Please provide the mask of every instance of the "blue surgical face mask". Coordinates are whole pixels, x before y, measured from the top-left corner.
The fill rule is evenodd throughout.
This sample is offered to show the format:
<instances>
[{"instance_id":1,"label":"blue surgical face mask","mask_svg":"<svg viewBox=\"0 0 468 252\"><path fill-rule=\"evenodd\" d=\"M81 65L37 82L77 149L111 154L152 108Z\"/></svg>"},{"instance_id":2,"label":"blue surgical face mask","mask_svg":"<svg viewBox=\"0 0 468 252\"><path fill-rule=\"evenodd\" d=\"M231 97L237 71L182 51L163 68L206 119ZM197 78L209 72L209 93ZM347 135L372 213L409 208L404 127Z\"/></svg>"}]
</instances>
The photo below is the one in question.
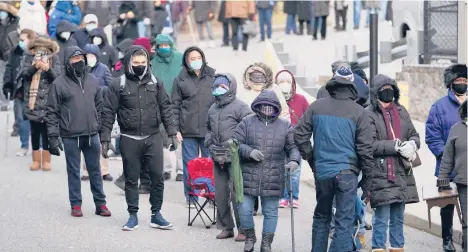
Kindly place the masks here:
<instances>
[{"instance_id":1,"label":"blue surgical face mask","mask_svg":"<svg viewBox=\"0 0 468 252\"><path fill-rule=\"evenodd\" d=\"M164 48L159 48L157 49L157 53L162 57L169 57L171 54L172 49L169 47L170 48L166 47Z\"/></svg>"},{"instance_id":2,"label":"blue surgical face mask","mask_svg":"<svg viewBox=\"0 0 468 252\"><path fill-rule=\"evenodd\" d=\"M25 41L19 41L19 44L18 44L21 49L24 50L25 50L26 46L26 45Z\"/></svg>"},{"instance_id":3,"label":"blue surgical face mask","mask_svg":"<svg viewBox=\"0 0 468 252\"><path fill-rule=\"evenodd\" d=\"M190 64L190 67L194 70L200 70L203 64L203 61L201 60L196 60L194 62L193 60Z\"/></svg>"},{"instance_id":4,"label":"blue surgical face mask","mask_svg":"<svg viewBox=\"0 0 468 252\"><path fill-rule=\"evenodd\" d=\"M212 93L212 95L216 97L216 96L220 96L225 94L229 91L221 87L218 87L214 89Z\"/></svg>"},{"instance_id":5,"label":"blue surgical face mask","mask_svg":"<svg viewBox=\"0 0 468 252\"><path fill-rule=\"evenodd\" d=\"M0 11L0 19L2 19L2 20L8 17L8 13L5 11Z\"/></svg>"}]
</instances>

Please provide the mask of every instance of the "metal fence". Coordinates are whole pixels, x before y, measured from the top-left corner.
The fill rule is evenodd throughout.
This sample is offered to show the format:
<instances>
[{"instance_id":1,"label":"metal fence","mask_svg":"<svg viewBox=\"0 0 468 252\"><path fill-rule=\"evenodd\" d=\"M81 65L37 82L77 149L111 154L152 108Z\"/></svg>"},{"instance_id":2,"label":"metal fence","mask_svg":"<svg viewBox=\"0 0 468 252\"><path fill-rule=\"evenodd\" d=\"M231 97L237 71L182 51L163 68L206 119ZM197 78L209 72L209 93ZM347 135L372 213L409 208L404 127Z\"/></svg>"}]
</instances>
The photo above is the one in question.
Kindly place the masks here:
<instances>
[{"instance_id":1,"label":"metal fence","mask_svg":"<svg viewBox=\"0 0 468 252\"><path fill-rule=\"evenodd\" d=\"M424 30L423 34L424 38L423 55L423 61L425 64L429 64L433 61L440 60L448 60L456 62L458 57L458 1L454 0L449 0L445 1L424 1Z\"/></svg>"}]
</instances>

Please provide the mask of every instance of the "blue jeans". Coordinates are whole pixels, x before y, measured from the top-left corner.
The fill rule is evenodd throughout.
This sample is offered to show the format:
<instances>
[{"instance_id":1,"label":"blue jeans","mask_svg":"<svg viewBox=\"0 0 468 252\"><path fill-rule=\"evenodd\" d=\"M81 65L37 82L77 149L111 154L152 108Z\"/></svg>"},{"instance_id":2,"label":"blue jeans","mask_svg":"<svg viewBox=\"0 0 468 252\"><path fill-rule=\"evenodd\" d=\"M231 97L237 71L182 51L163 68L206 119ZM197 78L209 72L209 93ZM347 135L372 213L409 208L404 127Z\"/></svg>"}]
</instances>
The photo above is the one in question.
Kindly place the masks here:
<instances>
[{"instance_id":1,"label":"blue jeans","mask_svg":"<svg viewBox=\"0 0 468 252\"><path fill-rule=\"evenodd\" d=\"M184 178L184 192L187 202L189 198L188 196L189 188L187 183L188 175L188 162L200 156L200 150L202 157L210 157L209 149L204 146L204 138L192 138L186 137L188 138L183 138L182 145L183 172Z\"/></svg>"},{"instance_id":2,"label":"blue jeans","mask_svg":"<svg viewBox=\"0 0 468 252\"><path fill-rule=\"evenodd\" d=\"M287 16L286 29L286 34L288 34L292 31L294 34L297 33L296 15L292 15L288 14Z\"/></svg>"},{"instance_id":3,"label":"blue jeans","mask_svg":"<svg viewBox=\"0 0 468 252\"><path fill-rule=\"evenodd\" d=\"M405 203L392 203L394 204L385 205L375 208L375 216L373 220L372 248L374 249L385 248L387 240L387 229L389 229L389 236L390 246L393 248L404 248L405 239L403 231Z\"/></svg>"},{"instance_id":4,"label":"blue jeans","mask_svg":"<svg viewBox=\"0 0 468 252\"><path fill-rule=\"evenodd\" d=\"M275 233L277 225L278 217L278 205L279 197L265 197L261 196L260 199L261 203L261 207L263 218L263 229L262 233ZM241 223L241 229L251 229L255 227L253 215L254 202L257 197L256 196L246 195L244 193L244 200L242 203L238 204L239 216Z\"/></svg>"},{"instance_id":5,"label":"blue jeans","mask_svg":"<svg viewBox=\"0 0 468 252\"><path fill-rule=\"evenodd\" d=\"M271 39L272 33L272 24L271 20L272 18L273 8L257 8L259 17L260 33L262 42L264 39L265 41L265 24L267 27L267 38L270 39Z\"/></svg>"},{"instance_id":6,"label":"blue jeans","mask_svg":"<svg viewBox=\"0 0 468 252\"><path fill-rule=\"evenodd\" d=\"M362 7L361 1L359 0L354 0L353 3L353 15L354 27L357 28L359 27L360 23Z\"/></svg>"},{"instance_id":7,"label":"blue jeans","mask_svg":"<svg viewBox=\"0 0 468 252\"><path fill-rule=\"evenodd\" d=\"M299 165L299 166L291 175L292 190L292 194L293 200L298 200L299 194L300 179L301 171L301 165ZM289 182L286 182L286 186L284 191L283 198L281 199L288 200L289 200L288 187L287 187Z\"/></svg>"},{"instance_id":8,"label":"blue jeans","mask_svg":"<svg viewBox=\"0 0 468 252\"><path fill-rule=\"evenodd\" d=\"M139 37L146 37L147 29L146 31L146 26L143 21L139 21L137 24L138 29Z\"/></svg>"},{"instance_id":9,"label":"blue jeans","mask_svg":"<svg viewBox=\"0 0 468 252\"><path fill-rule=\"evenodd\" d=\"M14 109L15 117L18 127L18 132L22 149L29 149L30 124L28 120L25 120L24 115L24 105L23 101L15 97L14 102Z\"/></svg>"},{"instance_id":10,"label":"blue jeans","mask_svg":"<svg viewBox=\"0 0 468 252\"><path fill-rule=\"evenodd\" d=\"M100 161L101 147L98 135L92 135L90 140L88 136L83 136L71 138L62 138L66 161L67 168L69 196L70 206L82 206L80 171L81 153L83 154L89 176L91 190L95 204L98 207L106 204L105 196L103 188L102 178L100 168Z\"/></svg>"},{"instance_id":11,"label":"blue jeans","mask_svg":"<svg viewBox=\"0 0 468 252\"><path fill-rule=\"evenodd\" d=\"M355 204L358 181L358 176L350 170L344 170L334 177L329 179L319 180L315 180L316 186L316 199L317 203L313 217L312 238L312 252L327 252L330 224L332 217L332 211L333 199L335 198L336 202L335 225L334 239L331 242L329 252L336 252L351 251L353 247L353 234L355 215Z\"/></svg>"}]
</instances>

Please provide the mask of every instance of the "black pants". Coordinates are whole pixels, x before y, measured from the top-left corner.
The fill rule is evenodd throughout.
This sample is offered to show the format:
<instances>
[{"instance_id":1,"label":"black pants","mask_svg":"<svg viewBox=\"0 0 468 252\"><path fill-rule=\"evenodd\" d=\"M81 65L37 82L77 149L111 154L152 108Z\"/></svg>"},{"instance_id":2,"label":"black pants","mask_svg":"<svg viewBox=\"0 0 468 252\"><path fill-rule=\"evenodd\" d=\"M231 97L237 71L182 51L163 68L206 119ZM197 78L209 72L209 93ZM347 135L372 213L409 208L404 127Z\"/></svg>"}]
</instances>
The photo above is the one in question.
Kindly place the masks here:
<instances>
[{"instance_id":1,"label":"black pants","mask_svg":"<svg viewBox=\"0 0 468 252\"><path fill-rule=\"evenodd\" d=\"M160 133L156 133L147 138L141 140L137 140L124 136L121 137L120 147L123 164L123 170L125 178L125 194L128 207L128 212L131 214L136 214L139 209L139 203L138 180L140 176L140 171L146 167L149 171L149 175L151 183L150 194L150 201L152 214L161 211L163 201L164 189L163 166L163 147L162 138Z\"/></svg>"},{"instance_id":2,"label":"black pants","mask_svg":"<svg viewBox=\"0 0 468 252\"><path fill-rule=\"evenodd\" d=\"M231 201L233 208L236 224L239 229L240 227L240 222L237 205L235 198L235 194L232 181L230 174L230 170L231 168L230 164L225 164L222 169L216 162L214 166L215 189L216 193L215 196L215 200L217 208L217 228L220 230L233 230L235 226L232 216L231 205Z\"/></svg>"},{"instance_id":3,"label":"black pants","mask_svg":"<svg viewBox=\"0 0 468 252\"><path fill-rule=\"evenodd\" d=\"M309 36L311 33L311 24L310 20L299 20L299 34L302 35L304 34L304 22L306 25L306 31Z\"/></svg>"},{"instance_id":4,"label":"black pants","mask_svg":"<svg viewBox=\"0 0 468 252\"><path fill-rule=\"evenodd\" d=\"M463 252L467 252L467 243L466 245L467 239L467 225L468 211L467 200L468 202L467 195L467 185L457 184L457 188L459 195L460 208L461 208L463 224L462 223L463 239Z\"/></svg>"},{"instance_id":5,"label":"black pants","mask_svg":"<svg viewBox=\"0 0 468 252\"><path fill-rule=\"evenodd\" d=\"M232 43L233 48L236 52L238 49L239 44L238 37L239 27L243 25L244 20L240 18L231 18L230 21L231 23L232 37L231 41ZM242 50L247 51L247 49L249 37L247 34L242 34Z\"/></svg>"},{"instance_id":6,"label":"black pants","mask_svg":"<svg viewBox=\"0 0 468 252\"><path fill-rule=\"evenodd\" d=\"M337 10L335 7L335 29L340 30L346 30L347 18L347 16L348 6L347 6L342 9L344 10ZM340 28L340 18L342 22L342 26Z\"/></svg>"},{"instance_id":7,"label":"black pants","mask_svg":"<svg viewBox=\"0 0 468 252\"><path fill-rule=\"evenodd\" d=\"M229 45L230 40L229 37L229 21L225 21L227 22L223 22L223 45Z\"/></svg>"},{"instance_id":8,"label":"black pants","mask_svg":"<svg viewBox=\"0 0 468 252\"><path fill-rule=\"evenodd\" d=\"M326 37L326 33L327 21L326 23L327 16L322 16L320 17L314 17L314 25L313 38L315 39L317 38L317 34L318 30L319 19L321 19L321 31L320 29L322 39L325 39Z\"/></svg>"},{"instance_id":9,"label":"black pants","mask_svg":"<svg viewBox=\"0 0 468 252\"><path fill-rule=\"evenodd\" d=\"M451 204L440 209L441 221L442 234L442 238L447 240L452 239L452 234L454 211L455 205Z\"/></svg>"},{"instance_id":10,"label":"black pants","mask_svg":"<svg viewBox=\"0 0 468 252\"><path fill-rule=\"evenodd\" d=\"M40 123L32 121L30 121L31 135L31 140L32 150L35 151L39 150L41 145L41 139L42 141L42 149L44 150L48 150L48 145L47 128L46 123Z\"/></svg>"}]
</instances>

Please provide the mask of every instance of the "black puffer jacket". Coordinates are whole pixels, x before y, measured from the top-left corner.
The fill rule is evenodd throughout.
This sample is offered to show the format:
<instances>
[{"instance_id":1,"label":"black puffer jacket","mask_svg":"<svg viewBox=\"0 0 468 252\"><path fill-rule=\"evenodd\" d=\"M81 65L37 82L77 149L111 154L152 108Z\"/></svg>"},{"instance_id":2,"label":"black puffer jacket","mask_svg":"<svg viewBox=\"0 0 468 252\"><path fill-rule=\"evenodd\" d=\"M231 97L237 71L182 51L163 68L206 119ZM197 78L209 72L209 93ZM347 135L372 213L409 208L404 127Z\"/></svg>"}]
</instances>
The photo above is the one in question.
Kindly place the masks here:
<instances>
[{"instance_id":1,"label":"black puffer jacket","mask_svg":"<svg viewBox=\"0 0 468 252\"><path fill-rule=\"evenodd\" d=\"M101 53L99 60L100 63L105 64L111 71L113 68L118 60L118 53L116 49L115 49L108 43L107 36L102 28L99 28L95 29L90 32L91 41L93 44L93 40L95 37L99 37L102 39L102 43L99 46Z\"/></svg>"},{"instance_id":2,"label":"black puffer jacket","mask_svg":"<svg viewBox=\"0 0 468 252\"><path fill-rule=\"evenodd\" d=\"M183 59L183 67L178 77L174 80L172 92L172 98L174 114L174 119L177 130L185 137L205 137L207 132L206 125L206 120L209 109L214 102L214 99L211 88L214 80L215 70L207 65L205 56L202 50L197 47L190 47L184 52ZM195 50L199 51L202 57L203 63L200 76L197 76L193 71L188 64L187 59L189 53Z\"/></svg>"},{"instance_id":3,"label":"black puffer jacket","mask_svg":"<svg viewBox=\"0 0 468 252\"><path fill-rule=\"evenodd\" d=\"M49 138L54 137L67 137L92 136L99 132L101 118L102 104L102 95L100 91L99 82L93 75L85 71L81 76L77 76L69 61L70 58L76 51L85 56L85 52L77 46L73 46L66 49L65 53L67 60L65 66L65 73L61 75L52 83L49 98L47 104L47 111L45 119Z\"/></svg>"},{"instance_id":4,"label":"black puffer jacket","mask_svg":"<svg viewBox=\"0 0 468 252\"><path fill-rule=\"evenodd\" d=\"M237 87L237 83L234 77L230 74L218 74L215 76L225 76L230 80L229 91L223 95L215 98L215 103L210 108L208 112L207 123L207 127L208 131L205 138L205 146L209 148L211 145L221 146L222 143L232 138L233 131L243 118L253 113L247 104L236 98Z\"/></svg>"},{"instance_id":5,"label":"black puffer jacket","mask_svg":"<svg viewBox=\"0 0 468 252\"><path fill-rule=\"evenodd\" d=\"M34 58L36 56L29 54L23 58L22 67L22 73L24 92L24 102L25 106L24 111L25 116L28 120L41 123L44 122L46 111L46 107L51 86L55 79L61 74L62 70L59 58L58 59L57 53L59 48L57 43L48 38L39 37L29 43L28 48L29 52L34 52L37 50L47 50L54 55L50 57L50 67L48 71L41 73L34 109L32 111L28 105L30 98L30 88L33 77L38 70L33 64Z\"/></svg>"},{"instance_id":6,"label":"black puffer jacket","mask_svg":"<svg viewBox=\"0 0 468 252\"><path fill-rule=\"evenodd\" d=\"M400 93L395 81L384 75L376 75L373 80L374 86L371 94L375 97L372 101L372 105L367 108L369 112L373 131L373 148L375 164L370 174L365 180L366 188L370 189L370 200L372 208L393 203L403 202L407 204L419 202L418 193L414 176L412 171L405 169L401 162L401 156L395 151L395 140L388 140L387 129L382 112L380 104L377 97L377 92L385 85L390 84L395 92L394 101L398 108L400 115L400 128L401 135L400 139L402 142L407 141L414 140L419 149L420 141L419 135L416 130L406 109L398 103ZM387 163L389 157L394 158L395 173L396 177L394 183L387 180Z\"/></svg>"},{"instance_id":7,"label":"black puffer jacket","mask_svg":"<svg viewBox=\"0 0 468 252\"><path fill-rule=\"evenodd\" d=\"M4 85L3 90L7 89L11 91L11 100L17 97L23 99L23 90L22 85L24 84L20 81L18 81L19 73L21 69L21 62L24 56L24 51L18 45L12 52L6 65L5 70L3 81Z\"/></svg>"},{"instance_id":8,"label":"black puffer jacket","mask_svg":"<svg viewBox=\"0 0 468 252\"><path fill-rule=\"evenodd\" d=\"M60 49L59 50L58 55L60 62L62 66L65 65L65 64L67 60L65 56L65 50L69 47L73 46L77 46L77 42L74 37L72 36L67 40L66 40L59 35L64 32L69 32L73 35L73 33L78 29L76 28L78 27L66 20L61 20L57 26L56 37L55 39L58 44Z\"/></svg>"},{"instance_id":9,"label":"black puffer jacket","mask_svg":"<svg viewBox=\"0 0 468 252\"><path fill-rule=\"evenodd\" d=\"M283 193L285 181L284 175L285 171L285 161L294 161L299 163L301 159L300 154L294 142L293 128L288 121L278 118L281 110L280 103L274 91L264 90L254 101L251 107L255 114L245 117L236 128L233 135L233 139L240 144L239 149L243 179L244 194L255 196L270 196L281 197ZM274 106L276 110L273 117L266 117L260 113L259 105L266 104ZM264 160L260 163L250 158L250 154L255 148L264 154Z\"/></svg>"},{"instance_id":10,"label":"black puffer jacket","mask_svg":"<svg viewBox=\"0 0 468 252\"><path fill-rule=\"evenodd\" d=\"M102 143L111 141L111 133L115 119L116 114L121 133L136 136L147 136L160 132L159 125L163 123L169 136L175 135L176 133L173 123L173 115L170 100L164 88L164 84L159 80L153 81L149 62L151 57L147 54L147 65L146 72L141 80L130 69L132 55L137 51L141 51L146 52L142 46L135 45L128 48L123 61L123 67L125 71L125 86L121 90L121 78L115 78L106 92L104 102L101 138Z\"/></svg>"},{"instance_id":11,"label":"black puffer jacket","mask_svg":"<svg viewBox=\"0 0 468 252\"><path fill-rule=\"evenodd\" d=\"M14 6L7 2L0 2L0 10L8 12L8 17L4 21L0 23L0 60L7 61L11 52L17 44L9 47L7 38L10 32L16 31L18 27L19 18L17 15L18 10Z\"/></svg>"}]
</instances>

